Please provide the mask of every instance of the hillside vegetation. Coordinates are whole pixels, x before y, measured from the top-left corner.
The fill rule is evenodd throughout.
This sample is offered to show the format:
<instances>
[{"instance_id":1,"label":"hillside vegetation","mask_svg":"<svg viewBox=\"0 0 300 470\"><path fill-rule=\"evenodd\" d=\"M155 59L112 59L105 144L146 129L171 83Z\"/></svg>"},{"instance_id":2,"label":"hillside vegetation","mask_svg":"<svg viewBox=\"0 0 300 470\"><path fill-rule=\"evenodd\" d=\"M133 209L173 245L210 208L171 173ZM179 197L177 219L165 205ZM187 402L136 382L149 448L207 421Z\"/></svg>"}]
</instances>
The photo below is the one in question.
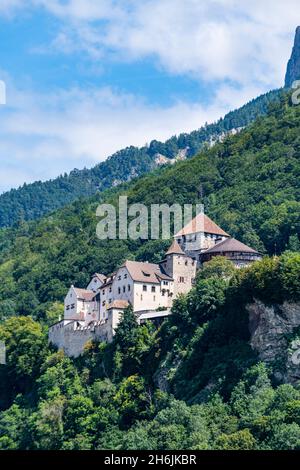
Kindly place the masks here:
<instances>
[{"instance_id":1,"label":"hillside vegetation","mask_svg":"<svg viewBox=\"0 0 300 470\"><path fill-rule=\"evenodd\" d=\"M257 120L245 130L195 157L91 198L78 201L36 222L26 223L0 231L1 260L0 271L0 338L7 346L7 366L0 366L0 449L270 449L300 449L300 393L298 387L276 382L272 368L260 362L249 344L247 305L256 299L275 306L287 302L300 303L300 259L299 246L300 224L299 182L300 170L300 107L289 105L289 96L284 96L279 104L265 117ZM62 300L71 282L84 287L93 271L110 273L126 258L158 261L170 241L99 241L96 236L96 206L103 201L117 203L119 194L128 194L129 202L158 203L200 203L199 185L208 214L228 232L270 256L244 270L234 270L230 262L217 258L199 272L193 291L175 301L172 315L156 330L151 323L139 327L131 310L126 311L111 345L88 343L84 355L73 361L48 346L47 326L57 320L62 311Z\"/></svg>"},{"instance_id":2,"label":"hillside vegetation","mask_svg":"<svg viewBox=\"0 0 300 470\"><path fill-rule=\"evenodd\" d=\"M259 362L248 344L249 336L245 304L256 298L265 299L267 294L276 292L277 301L300 301L300 253L287 253L280 258L258 262L248 269L234 272L230 262L216 258L199 274L196 285L189 294L176 300L172 314L157 331L150 323L139 327L131 310L126 310L111 345L87 343L84 354L77 360L66 358L63 353L48 349L45 329L29 317L12 317L0 325L0 339L5 340L8 352L8 363L0 368L0 449L85 449L124 449L128 450L211 449L235 450L274 449L283 450L300 449L300 390L291 385L274 383L271 370Z\"/></svg>"},{"instance_id":3,"label":"hillside vegetation","mask_svg":"<svg viewBox=\"0 0 300 470\"><path fill-rule=\"evenodd\" d=\"M188 158L193 156L207 144L218 139L230 130L246 126L257 117L266 113L270 104L277 101L282 91L276 90L261 96L239 109L228 114L216 123L202 127L198 130L188 134L182 134L177 137L173 137L164 143L154 140L147 146L140 148L131 146L117 152L105 161L97 165L93 169L74 170L70 173L46 182L36 182L32 184L24 184L21 188L12 190L0 195L0 227L6 227L11 226L22 220L32 220L37 219L50 212L72 202L82 196L87 197L142 175L151 171L157 167L156 155L160 154L171 160L175 158L182 149Z\"/></svg>"},{"instance_id":4,"label":"hillside vegetation","mask_svg":"<svg viewBox=\"0 0 300 470\"><path fill-rule=\"evenodd\" d=\"M68 287L73 284L84 288L93 272L110 273L127 258L131 259L159 261L170 241L98 240L96 236L96 206L102 201L117 203L119 194L127 194L129 202L141 202L149 206L153 203L189 203L204 202L207 212L222 228L235 237L266 254L279 254L288 249L298 250L299 246L300 222L300 159L300 107L290 106L288 97L284 97L280 105L264 118L260 118L245 130L195 157L134 181L119 189L110 190L90 199L80 200L36 222L19 224L17 228L0 231L0 319L14 314L31 315L35 318L45 320L54 302L62 301ZM204 198L199 198L199 185Z\"/></svg>"}]
</instances>

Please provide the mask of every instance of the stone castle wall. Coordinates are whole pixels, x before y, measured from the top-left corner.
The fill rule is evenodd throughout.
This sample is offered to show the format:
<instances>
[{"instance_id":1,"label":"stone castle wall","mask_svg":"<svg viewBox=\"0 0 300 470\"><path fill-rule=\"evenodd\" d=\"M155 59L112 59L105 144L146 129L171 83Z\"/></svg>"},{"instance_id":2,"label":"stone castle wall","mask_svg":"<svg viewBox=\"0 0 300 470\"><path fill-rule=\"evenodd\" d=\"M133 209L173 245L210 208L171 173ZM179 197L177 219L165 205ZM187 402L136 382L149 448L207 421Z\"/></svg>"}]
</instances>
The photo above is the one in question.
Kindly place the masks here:
<instances>
[{"instance_id":1,"label":"stone castle wall","mask_svg":"<svg viewBox=\"0 0 300 470\"><path fill-rule=\"evenodd\" d=\"M93 340L99 342L111 342L113 338L114 332L117 322L116 313L113 313L108 320L104 321L91 323L90 326L85 326L77 322L72 322L68 323L63 321L50 328L49 333L49 342L54 345L59 349L63 349L66 355L72 357L77 357L82 353L87 342Z\"/></svg>"}]
</instances>

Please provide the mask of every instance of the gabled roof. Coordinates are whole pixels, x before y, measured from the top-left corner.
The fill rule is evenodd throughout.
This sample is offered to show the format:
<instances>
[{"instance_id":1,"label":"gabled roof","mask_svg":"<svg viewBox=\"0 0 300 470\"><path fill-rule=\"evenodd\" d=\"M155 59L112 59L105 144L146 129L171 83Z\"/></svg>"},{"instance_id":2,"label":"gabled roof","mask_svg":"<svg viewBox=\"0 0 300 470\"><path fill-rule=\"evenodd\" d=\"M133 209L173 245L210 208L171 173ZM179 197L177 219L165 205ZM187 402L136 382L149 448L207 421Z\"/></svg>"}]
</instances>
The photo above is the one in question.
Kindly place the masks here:
<instances>
[{"instance_id":1,"label":"gabled roof","mask_svg":"<svg viewBox=\"0 0 300 470\"><path fill-rule=\"evenodd\" d=\"M129 302L125 300L115 300L108 306L107 310L114 309L125 309L129 306Z\"/></svg>"},{"instance_id":2,"label":"gabled roof","mask_svg":"<svg viewBox=\"0 0 300 470\"><path fill-rule=\"evenodd\" d=\"M75 292L77 297L79 300L90 301L94 298L96 294L93 291L84 289L76 288L74 287Z\"/></svg>"},{"instance_id":3,"label":"gabled roof","mask_svg":"<svg viewBox=\"0 0 300 470\"><path fill-rule=\"evenodd\" d=\"M168 250L166 254L166 255L175 254L185 255L184 251L181 248L177 241L178 240L174 240L172 244Z\"/></svg>"},{"instance_id":4,"label":"gabled roof","mask_svg":"<svg viewBox=\"0 0 300 470\"><path fill-rule=\"evenodd\" d=\"M104 284L106 280L106 276L103 274L98 273L94 273L93 278L95 278L95 277L99 279L99 281L100 281Z\"/></svg>"},{"instance_id":5,"label":"gabled roof","mask_svg":"<svg viewBox=\"0 0 300 470\"><path fill-rule=\"evenodd\" d=\"M222 241L218 243L213 247L206 250L203 254L215 253L234 252L240 252L247 253L260 254L255 250L253 249L239 241L233 238L229 238L227 239Z\"/></svg>"},{"instance_id":6,"label":"gabled roof","mask_svg":"<svg viewBox=\"0 0 300 470\"><path fill-rule=\"evenodd\" d=\"M113 281L116 274L116 272L115 272L111 274L107 276L106 275L105 282L101 287L101 289L111 285Z\"/></svg>"},{"instance_id":7,"label":"gabled roof","mask_svg":"<svg viewBox=\"0 0 300 470\"><path fill-rule=\"evenodd\" d=\"M181 230L174 237L180 237L180 236L192 234L202 232L217 235L228 237L230 236L214 222L204 213L200 213Z\"/></svg>"},{"instance_id":8,"label":"gabled roof","mask_svg":"<svg viewBox=\"0 0 300 470\"><path fill-rule=\"evenodd\" d=\"M139 282L150 283L154 283L159 284L161 279L172 281L173 279L164 272L160 265L151 263L131 261L132 260L127 260L122 267L126 267L133 281Z\"/></svg>"}]
</instances>

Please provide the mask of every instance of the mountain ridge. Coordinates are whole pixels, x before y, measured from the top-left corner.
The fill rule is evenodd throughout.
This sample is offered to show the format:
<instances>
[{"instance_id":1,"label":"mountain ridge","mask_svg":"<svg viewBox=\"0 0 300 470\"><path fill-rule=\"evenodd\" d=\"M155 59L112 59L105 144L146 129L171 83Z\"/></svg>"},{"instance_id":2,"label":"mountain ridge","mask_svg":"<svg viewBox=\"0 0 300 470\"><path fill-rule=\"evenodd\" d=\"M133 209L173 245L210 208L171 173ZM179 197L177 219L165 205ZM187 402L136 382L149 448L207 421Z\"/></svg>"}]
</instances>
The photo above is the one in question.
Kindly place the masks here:
<instances>
[{"instance_id":1,"label":"mountain ridge","mask_svg":"<svg viewBox=\"0 0 300 470\"><path fill-rule=\"evenodd\" d=\"M285 80L285 85L288 89L292 87L294 81L299 80L300 80L300 26L298 26L296 30L294 44L290 60L289 61L287 66L287 70Z\"/></svg>"},{"instance_id":2,"label":"mountain ridge","mask_svg":"<svg viewBox=\"0 0 300 470\"><path fill-rule=\"evenodd\" d=\"M22 220L27 221L36 219L70 203L81 197L87 197L150 172L168 161L172 164L184 151L187 158L194 156L206 145L210 145L224 137L229 132L248 125L258 117L266 114L271 103L278 101L282 92L282 89L271 91L252 100L240 108L229 113L215 123L203 126L199 129L188 134L181 134L177 137L173 136L164 143L154 140L149 145L139 148L131 146L117 152L93 168L80 170L75 169L70 173L45 182L37 182L30 184L24 184L21 188L11 190L0 195L0 227L9 227ZM160 154L161 162L157 161Z\"/></svg>"}]
</instances>

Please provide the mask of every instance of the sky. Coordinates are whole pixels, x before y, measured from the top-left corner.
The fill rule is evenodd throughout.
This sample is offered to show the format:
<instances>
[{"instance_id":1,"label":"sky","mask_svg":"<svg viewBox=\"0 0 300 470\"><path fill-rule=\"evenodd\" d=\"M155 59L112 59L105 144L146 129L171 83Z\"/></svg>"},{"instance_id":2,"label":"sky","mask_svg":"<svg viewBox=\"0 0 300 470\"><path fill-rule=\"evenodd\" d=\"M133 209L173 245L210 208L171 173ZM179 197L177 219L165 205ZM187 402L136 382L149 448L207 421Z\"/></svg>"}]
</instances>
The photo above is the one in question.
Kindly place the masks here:
<instances>
[{"instance_id":1,"label":"sky","mask_svg":"<svg viewBox=\"0 0 300 470\"><path fill-rule=\"evenodd\" d=\"M0 192L37 180L47 180L76 168L90 167L102 161L116 151L129 145L142 146L154 139L165 140L173 135L194 130L206 122L213 122L226 113L265 92L283 85L286 65L291 53L296 26L300 24L299 0L182 0L0 0L0 80L6 85L6 105L0 104Z\"/></svg>"}]
</instances>

